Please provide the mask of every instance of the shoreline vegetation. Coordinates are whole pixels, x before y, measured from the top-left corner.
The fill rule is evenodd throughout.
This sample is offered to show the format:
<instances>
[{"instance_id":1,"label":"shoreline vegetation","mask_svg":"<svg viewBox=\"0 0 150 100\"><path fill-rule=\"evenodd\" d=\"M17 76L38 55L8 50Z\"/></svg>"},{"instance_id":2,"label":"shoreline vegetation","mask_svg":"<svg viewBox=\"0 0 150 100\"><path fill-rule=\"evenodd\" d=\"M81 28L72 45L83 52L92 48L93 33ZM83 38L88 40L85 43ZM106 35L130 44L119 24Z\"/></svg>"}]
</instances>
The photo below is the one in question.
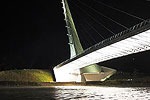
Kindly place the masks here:
<instances>
[{"instance_id":1,"label":"shoreline vegetation","mask_svg":"<svg viewBox=\"0 0 150 100\"><path fill-rule=\"evenodd\" d=\"M0 74L0 85L14 85L12 84L17 85L22 85L20 84L29 85L35 85L39 82L53 82L53 80L51 72L49 70L33 69L25 69L21 70L13 70L1 71Z\"/></svg>"},{"instance_id":2,"label":"shoreline vegetation","mask_svg":"<svg viewBox=\"0 0 150 100\"><path fill-rule=\"evenodd\" d=\"M52 76L51 72L49 70L31 69L24 69L22 70L15 70L1 71L0 74L0 86L3 87L3 86L10 87L8 86L12 87L29 86L102 86L119 87L150 87L150 75L140 73L136 72L132 73L122 72L118 72L107 80L103 82L54 82Z\"/></svg>"}]
</instances>

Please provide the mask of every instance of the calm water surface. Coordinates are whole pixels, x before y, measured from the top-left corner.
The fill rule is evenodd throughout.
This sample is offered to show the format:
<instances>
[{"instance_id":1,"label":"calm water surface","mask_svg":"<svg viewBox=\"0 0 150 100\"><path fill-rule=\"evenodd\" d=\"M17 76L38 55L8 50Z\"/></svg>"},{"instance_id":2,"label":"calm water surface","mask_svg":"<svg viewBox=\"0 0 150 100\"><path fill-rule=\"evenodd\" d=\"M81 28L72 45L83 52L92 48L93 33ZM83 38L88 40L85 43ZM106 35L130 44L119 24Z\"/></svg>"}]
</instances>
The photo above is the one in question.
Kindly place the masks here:
<instances>
[{"instance_id":1,"label":"calm water surface","mask_svg":"<svg viewBox=\"0 0 150 100\"><path fill-rule=\"evenodd\" d=\"M0 100L150 100L150 87L144 87L128 88L110 87L98 87L78 86L64 86L66 87L61 86L59 87L27 87L9 88L0 88Z\"/></svg>"}]
</instances>

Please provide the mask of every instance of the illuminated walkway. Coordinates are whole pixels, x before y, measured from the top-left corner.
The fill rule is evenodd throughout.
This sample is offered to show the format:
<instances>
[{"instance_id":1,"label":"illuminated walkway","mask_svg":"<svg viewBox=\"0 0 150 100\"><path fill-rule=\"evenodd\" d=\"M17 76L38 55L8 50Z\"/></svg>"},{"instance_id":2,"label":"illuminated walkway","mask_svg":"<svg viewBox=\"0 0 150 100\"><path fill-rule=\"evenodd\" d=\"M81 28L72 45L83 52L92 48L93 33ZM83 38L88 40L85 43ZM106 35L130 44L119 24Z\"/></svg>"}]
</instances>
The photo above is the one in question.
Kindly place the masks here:
<instances>
[{"instance_id":1,"label":"illuminated walkway","mask_svg":"<svg viewBox=\"0 0 150 100\"><path fill-rule=\"evenodd\" d=\"M79 40L71 14L69 7L66 0L62 0L65 17L65 19L67 26L71 55L70 59L67 60L56 66L54 69L56 80L56 81L61 82L75 81L79 82L88 81L103 81L112 75L116 72L116 70L109 68L101 66L99 67L96 63L102 62L116 58L129 55L135 53L144 52L142 51L150 50L150 20L145 20L138 24L130 28L127 28L126 30L114 35L109 38L102 41L92 46L85 50L83 50Z\"/></svg>"},{"instance_id":2,"label":"illuminated walkway","mask_svg":"<svg viewBox=\"0 0 150 100\"><path fill-rule=\"evenodd\" d=\"M59 69L63 70L68 71L72 70L86 66L96 63L105 61L116 58L124 56L131 54L140 52L148 50L150 50L150 21L148 20L130 28L130 30L127 30L115 35L115 36L110 37L110 38L103 41L87 49L82 53L71 59L69 59L64 62L59 65L61 66L62 65L64 66ZM58 67L55 68L58 68L59 66L58 64ZM140 26L141 24L141 28Z\"/></svg>"}]
</instances>

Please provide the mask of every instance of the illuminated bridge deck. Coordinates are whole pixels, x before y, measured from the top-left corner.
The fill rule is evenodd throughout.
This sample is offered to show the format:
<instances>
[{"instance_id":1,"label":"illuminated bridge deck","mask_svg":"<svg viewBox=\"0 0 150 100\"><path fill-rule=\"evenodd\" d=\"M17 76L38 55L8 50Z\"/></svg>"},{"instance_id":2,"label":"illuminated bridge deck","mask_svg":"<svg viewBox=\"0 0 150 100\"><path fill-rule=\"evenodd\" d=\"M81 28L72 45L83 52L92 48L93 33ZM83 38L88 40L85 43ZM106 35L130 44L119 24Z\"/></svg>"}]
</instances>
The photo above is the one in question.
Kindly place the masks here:
<instances>
[{"instance_id":1,"label":"illuminated bridge deck","mask_svg":"<svg viewBox=\"0 0 150 100\"><path fill-rule=\"evenodd\" d=\"M140 52L148 50L150 50L150 19L148 20L146 20L128 29L109 38L100 42L89 48L85 50L84 51L84 52L78 55L71 59L69 59L56 66L55 68L60 69L61 71L65 70L69 71L84 67L89 65L105 61L116 58L124 56L131 54Z\"/></svg>"}]
</instances>

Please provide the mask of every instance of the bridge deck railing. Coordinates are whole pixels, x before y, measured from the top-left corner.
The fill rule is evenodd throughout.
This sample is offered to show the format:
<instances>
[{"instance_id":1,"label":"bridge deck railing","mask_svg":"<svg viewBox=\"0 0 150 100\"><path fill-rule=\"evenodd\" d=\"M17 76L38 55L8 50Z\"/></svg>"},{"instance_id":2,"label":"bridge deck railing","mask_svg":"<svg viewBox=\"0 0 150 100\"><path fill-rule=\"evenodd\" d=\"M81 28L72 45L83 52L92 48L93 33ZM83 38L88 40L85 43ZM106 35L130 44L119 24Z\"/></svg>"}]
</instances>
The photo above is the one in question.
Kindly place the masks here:
<instances>
[{"instance_id":1,"label":"bridge deck railing","mask_svg":"<svg viewBox=\"0 0 150 100\"><path fill-rule=\"evenodd\" d=\"M77 55L71 59L69 59L63 62L56 66L56 68L62 67L61 66L66 64L83 56L87 54L93 52L91 51L95 51L99 49L107 46L111 44L115 43L119 41L135 35L144 31L150 29L150 19L147 19L147 20L140 22L142 23L137 24L130 28L128 28L128 29L121 32L112 36L111 37L104 40L86 49L81 53Z\"/></svg>"}]
</instances>

